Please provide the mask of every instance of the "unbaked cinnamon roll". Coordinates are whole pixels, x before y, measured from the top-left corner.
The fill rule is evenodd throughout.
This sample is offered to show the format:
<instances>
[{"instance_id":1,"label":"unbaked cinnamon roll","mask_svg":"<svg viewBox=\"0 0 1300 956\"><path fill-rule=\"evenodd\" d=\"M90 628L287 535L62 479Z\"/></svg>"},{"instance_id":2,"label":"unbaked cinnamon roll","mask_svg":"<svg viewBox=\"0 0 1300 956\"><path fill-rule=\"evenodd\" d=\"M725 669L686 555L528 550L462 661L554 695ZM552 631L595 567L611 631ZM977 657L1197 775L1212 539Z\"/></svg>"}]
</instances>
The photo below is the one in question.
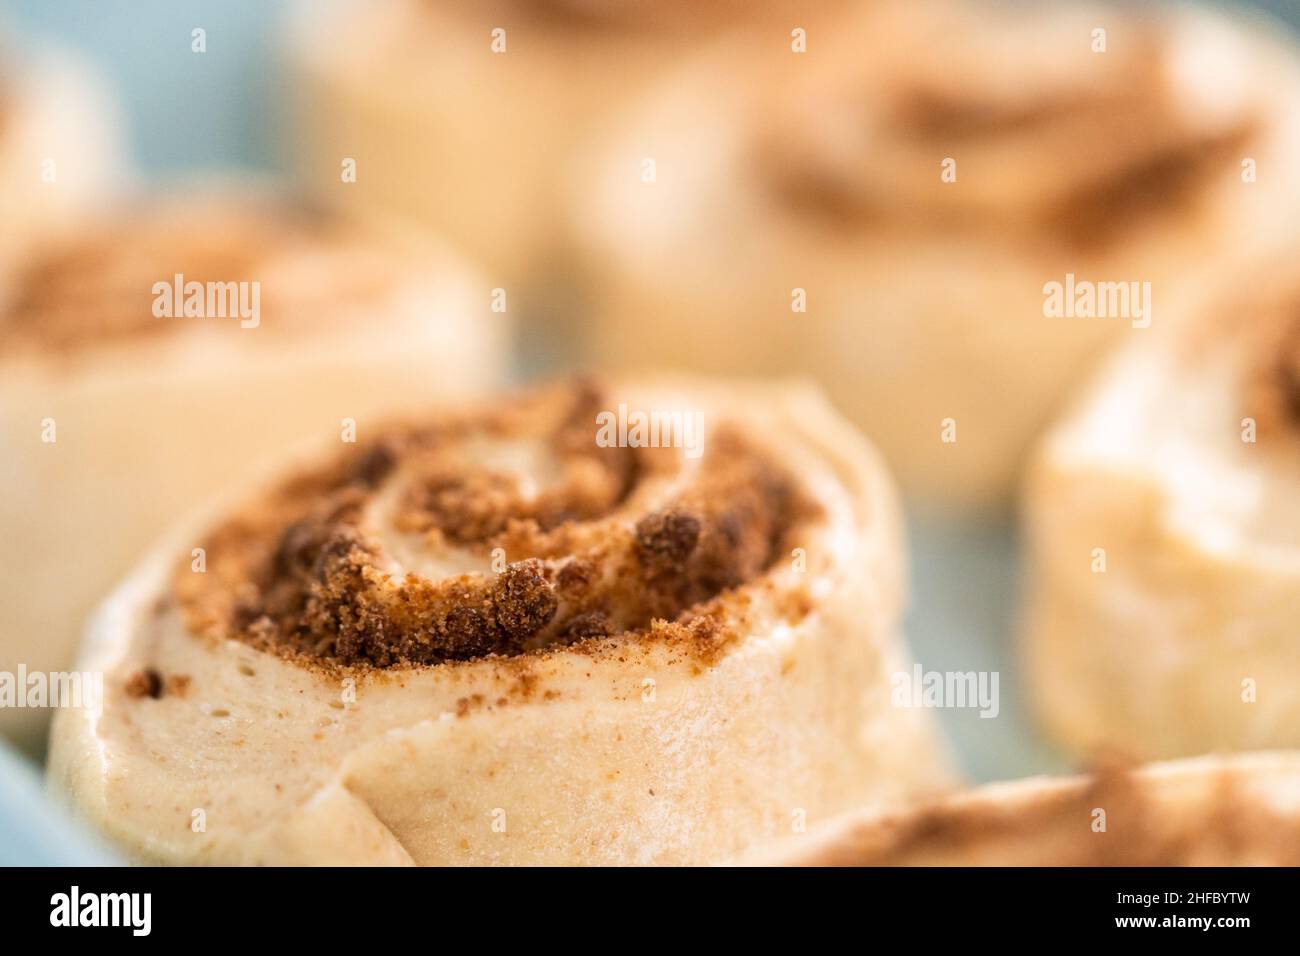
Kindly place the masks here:
<instances>
[{"instance_id":1,"label":"unbaked cinnamon roll","mask_svg":"<svg viewBox=\"0 0 1300 956\"><path fill-rule=\"evenodd\" d=\"M426 220L507 280L539 278L553 295L553 265L565 242L563 185L571 174L575 148L596 121L614 112L650 78L712 38L797 6L790 0L705 0L699 3L571 0L387 0L342 5L330 13L308 8L293 28L287 47L296 102L296 162L305 180L327 196L377 205Z\"/></svg>"},{"instance_id":2,"label":"unbaked cinnamon roll","mask_svg":"<svg viewBox=\"0 0 1300 956\"><path fill-rule=\"evenodd\" d=\"M933 791L948 775L924 711L891 707L889 676L901 666L898 622L904 571L893 490L874 454L815 394L792 386L577 382L500 400L492 406L392 425L301 465L151 553L98 610L79 666L106 674L103 713L63 710L56 720L49 773L86 815L137 858L178 863L529 864L697 863L714 861L847 808Z\"/></svg>"},{"instance_id":3,"label":"unbaked cinnamon roll","mask_svg":"<svg viewBox=\"0 0 1300 956\"><path fill-rule=\"evenodd\" d=\"M1300 747L1300 639L1296 632L1300 594L1300 294L1291 254L1241 273L1241 284L1212 310L1117 354L1066 418L1052 429L1034 458L1026 488L1029 582L1025 646L1037 708L1053 736L1078 753L1109 746L1145 756L1175 756L1217 749Z\"/></svg>"},{"instance_id":4,"label":"unbaked cinnamon roll","mask_svg":"<svg viewBox=\"0 0 1300 956\"><path fill-rule=\"evenodd\" d=\"M24 53L13 39L0 34L0 206L4 224L0 231L0 283L27 246L92 209L124 172L123 150L117 130L117 111L99 80L82 61L65 52L37 45Z\"/></svg>"},{"instance_id":5,"label":"unbaked cinnamon roll","mask_svg":"<svg viewBox=\"0 0 1300 956\"><path fill-rule=\"evenodd\" d=\"M94 223L31 251L0 294L0 443L0 672L46 672L67 667L85 616L144 547L175 518L249 473L261 460L291 444L353 430L364 437L376 410L419 407L494 384L504 372L504 333L487 283L441 249L375 222L340 215L270 194L199 187L191 192L124 204ZM32 746L48 712L38 707L0 708L0 729Z\"/></svg>"},{"instance_id":6,"label":"unbaked cinnamon roll","mask_svg":"<svg viewBox=\"0 0 1300 956\"><path fill-rule=\"evenodd\" d=\"M1277 239L1300 204L1300 191L1284 172L1300 141L1300 87L1293 58L1264 29L1193 10L950 2L868 3L807 23L804 38L773 35L714 48L655 91L637 111L590 143L596 161L578 170L574 218L592 292L593 351L603 362L812 373L838 405L878 441L909 495L946 504L987 504L1006 499L1030 439L1102 349L1170 319L1190 286L1232 276L1231 262ZM1076 307L1075 288L1123 282L1124 300Z\"/></svg>"},{"instance_id":7,"label":"unbaked cinnamon roll","mask_svg":"<svg viewBox=\"0 0 1300 956\"><path fill-rule=\"evenodd\" d=\"M1041 777L988 785L915 808L856 812L747 856L743 862L768 865L830 866L1300 866L1300 753L1263 752L1230 756L1213 756L1127 768L1115 763L1085 777L1059 778Z\"/></svg>"}]
</instances>

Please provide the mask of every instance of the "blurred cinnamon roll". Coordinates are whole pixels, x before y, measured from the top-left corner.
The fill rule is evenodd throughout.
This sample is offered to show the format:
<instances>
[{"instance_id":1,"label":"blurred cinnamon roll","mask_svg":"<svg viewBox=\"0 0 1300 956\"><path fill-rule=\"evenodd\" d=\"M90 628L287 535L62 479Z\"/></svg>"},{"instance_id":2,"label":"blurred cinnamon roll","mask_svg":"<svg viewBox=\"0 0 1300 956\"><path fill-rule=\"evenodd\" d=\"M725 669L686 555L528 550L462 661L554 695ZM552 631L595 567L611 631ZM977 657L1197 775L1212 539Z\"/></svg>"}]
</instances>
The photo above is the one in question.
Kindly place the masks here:
<instances>
[{"instance_id":1,"label":"blurred cinnamon roll","mask_svg":"<svg viewBox=\"0 0 1300 956\"><path fill-rule=\"evenodd\" d=\"M106 673L103 713L65 710L56 719L50 779L134 856L173 863L695 863L715 860L845 808L931 791L948 777L924 711L892 708L888 675L901 665L898 626L903 574L896 503L875 454L813 393L793 387L661 382L601 386L587 381L545 388L479 409L380 428L369 439L312 461L152 553L101 608L88 632L81 667ZM696 423L657 432L637 416ZM202 574L193 567L196 546L208 556Z\"/></svg>"},{"instance_id":2,"label":"blurred cinnamon roll","mask_svg":"<svg viewBox=\"0 0 1300 956\"><path fill-rule=\"evenodd\" d=\"M99 80L82 61L65 52L34 44L26 54L0 33L0 205L4 223L0 231L0 284L27 246L95 206L125 172L122 146L117 129L117 111Z\"/></svg>"},{"instance_id":3,"label":"blurred cinnamon roll","mask_svg":"<svg viewBox=\"0 0 1300 956\"><path fill-rule=\"evenodd\" d=\"M1128 768L1113 764L1087 777L1029 779L987 785L919 808L854 813L751 855L746 862L773 865L822 866L1300 866L1300 755L1292 751L1207 757Z\"/></svg>"},{"instance_id":4,"label":"blurred cinnamon roll","mask_svg":"<svg viewBox=\"0 0 1300 956\"><path fill-rule=\"evenodd\" d=\"M296 98L296 162L306 180L322 193L419 216L508 280L539 278L554 295L552 265L563 244L564 183L572 172L573 150L597 119L609 115L654 75L719 33L740 29L777 11L797 9L792 0L706 0L696 3L632 0L610 3L587 0L492 0L465 4L451 0L388 0L341 5L328 14L313 6L293 28L287 48ZM355 160L355 182L346 182L342 163Z\"/></svg>"},{"instance_id":5,"label":"blurred cinnamon roll","mask_svg":"<svg viewBox=\"0 0 1300 956\"><path fill-rule=\"evenodd\" d=\"M289 445L352 427L363 436L376 409L405 409L494 384L504 372L504 331L490 308L490 289L441 249L375 222L345 217L266 193L200 187L194 194L126 203L91 224L30 251L0 301L0 540L0 671L44 671L66 667L86 613L145 545L175 517L245 475L264 457ZM44 710L0 709L0 729L32 745Z\"/></svg>"},{"instance_id":6,"label":"blurred cinnamon roll","mask_svg":"<svg viewBox=\"0 0 1300 956\"><path fill-rule=\"evenodd\" d=\"M1152 757L1192 754L1207 750L1300 746L1300 642L1295 625L1300 607L1300 293L1292 254L1260 263L1211 311L1122 351L1107 365L1078 404L1049 434L1033 460L1026 491L1029 573L1026 650L1037 708L1054 736L1078 753L1109 746Z\"/></svg>"},{"instance_id":7,"label":"blurred cinnamon roll","mask_svg":"<svg viewBox=\"0 0 1300 956\"><path fill-rule=\"evenodd\" d=\"M1005 499L1032 435L1047 421L1055 403L1106 345L1144 332L1174 313L1172 301L1231 273L1231 264L1279 237L1300 203L1300 192L1283 172L1300 139L1299 83L1292 57L1261 29L1188 9L1127 10L1080 5L932 2L866 4L808 23L803 41L778 36L721 45L666 83L630 118L591 143L597 161L579 170L574 214L591 288L595 355L622 366L667 363L739 370L801 370L820 378L836 403L877 440L910 494L944 503L985 504ZM1075 308L1077 284L1133 283L1151 295ZM1069 290L1070 302L1052 302L1053 283Z\"/></svg>"}]
</instances>

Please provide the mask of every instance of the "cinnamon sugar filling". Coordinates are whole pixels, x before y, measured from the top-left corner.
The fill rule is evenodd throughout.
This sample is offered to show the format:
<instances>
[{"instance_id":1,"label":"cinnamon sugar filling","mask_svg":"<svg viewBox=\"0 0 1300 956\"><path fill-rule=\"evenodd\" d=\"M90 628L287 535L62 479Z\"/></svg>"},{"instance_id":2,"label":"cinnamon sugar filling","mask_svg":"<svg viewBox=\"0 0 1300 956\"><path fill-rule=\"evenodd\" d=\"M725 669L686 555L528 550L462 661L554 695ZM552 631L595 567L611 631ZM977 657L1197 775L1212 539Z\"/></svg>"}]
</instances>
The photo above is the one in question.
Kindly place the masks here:
<instances>
[{"instance_id":1,"label":"cinnamon sugar filling","mask_svg":"<svg viewBox=\"0 0 1300 956\"><path fill-rule=\"evenodd\" d=\"M67 354L98 345L220 327L220 323L190 318L161 317L155 314L155 283L173 284L176 276L200 285L255 282L264 287L267 327L317 322L350 303L370 302L401 273L386 251L367 242L356 225L308 204L282 199L258 206L244 200L205 198L192 202L178 199L134 204L121 208L114 217L32 252L0 305L0 353L20 345Z\"/></svg>"},{"instance_id":2,"label":"cinnamon sugar filling","mask_svg":"<svg viewBox=\"0 0 1300 956\"><path fill-rule=\"evenodd\" d=\"M296 476L210 534L206 574L193 573L187 560L173 575L174 593L192 632L234 637L268 651L340 665L423 665L524 652L647 629L656 621L676 622L706 636L726 614L719 597L758 579L784 549L795 524L814 515L789 475L761 454L735 427L720 423L712 429L709 454L690 464L674 449L597 446L596 415L611 404L589 383L524 395L508 407L426 426L396 425L320 470Z\"/></svg>"},{"instance_id":3,"label":"cinnamon sugar filling","mask_svg":"<svg viewBox=\"0 0 1300 956\"><path fill-rule=\"evenodd\" d=\"M1104 79L1085 73L1075 85L1063 84L1058 64L1042 64L1041 89L1031 74L1011 86L1012 63L980 60L980 44L972 40L965 60L937 61L934 50L955 41L955 34L902 31L895 48L880 52L881 66L862 66L860 49L851 48L855 58L797 78L776 98L784 105L757 131L756 158L778 193L817 214L850 227L866 221L904 224L932 217L950 227L988 229L988 214L936 199L933 208L919 208L913 193L901 205L888 177L870 176L883 140L901 157L917 154L907 169L932 169L932 158L971 152L1006 156L1014 165L1005 175L1030 180L1007 196L1006 218L997 220L999 230L1017 224L1045 232L1070 247L1087 248L1107 243L1129 223L1184 210L1211 176L1230 167L1258 128L1259 117L1245 108L1232 122L1207 130L1178 117L1183 110L1166 74L1169 53L1161 29L1142 23L1131 34L1132 49L1105 54L1112 72ZM861 127L865 116L874 116L879 128L868 135L844 134ZM1019 159L1032 154L1040 157L1031 168ZM964 82L955 78L964 68L972 71ZM948 189L934 172L935 188Z\"/></svg>"}]
</instances>

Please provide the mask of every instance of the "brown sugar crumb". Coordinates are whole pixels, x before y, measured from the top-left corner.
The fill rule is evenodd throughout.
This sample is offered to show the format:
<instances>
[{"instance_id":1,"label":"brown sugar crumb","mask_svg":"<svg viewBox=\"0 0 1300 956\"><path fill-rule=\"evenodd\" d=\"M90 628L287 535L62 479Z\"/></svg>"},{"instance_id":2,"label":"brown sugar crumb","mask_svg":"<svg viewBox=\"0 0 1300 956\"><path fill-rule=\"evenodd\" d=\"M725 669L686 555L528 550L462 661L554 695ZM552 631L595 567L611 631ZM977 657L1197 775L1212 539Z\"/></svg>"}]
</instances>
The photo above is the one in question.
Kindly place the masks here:
<instances>
[{"instance_id":1,"label":"brown sugar crumb","mask_svg":"<svg viewBox=\"0 0 1300 956\"><path fill-rule=\"evenodd\" d=\"M699 542L701 523L697 516L680 510L671 510L647 515L636 524L636 541L639 557L646 566L672 567L686 560Z\"/></svg>"},{"instance_id":2,"label":"brown sugar crumb","mask_svg":"<svg viewBox=\"0 0 1300 956\"><path fill-rule=\"evenodd\" d=\"M475 607L459 607L451 609L443 623L443 630L448 656L453 659L471 659L488 655L494 652L498 647L497 635L489 615Z\"/></svg>"},{"instance_id":3,"label":"brown sugar crumb","mask_svg":"<svg viewBox=\"0 0 1300 956\"><path fill-rule=\"evenodd\" d=\"M594 611L578 615L570 620L563 632L563 642L572 643L592 638L608 637L618 632L615 624L608 614L602 611Z\"/></svg>"},{"instance_id":4,"label":"brown sugar crumb","mask_svg":"<svg viewBox=\"0 0 1300 956\"><path fill-rule=\"evenodd\" d=\"M571 596L581 596L598 575L598 568L591 562L575 558L564 563L558 572L556 582L557 588Z\"/></svg>"},{"instance_id":5,"label":"brown sugar crumb","mask_svg":"<svg viewBox=\"0 0 1300 956\"><path fill-rule=\"evenodd\" d=\"M671 639L702 657L715 655L731 633L713 600L758 579L775 560L791 527L816 512L796 491L792 478L756 450L736 427L722 423L713 433L711 452L654 512L637 517L623 506L648 477L673 478L683 467L679 450L597 446L596 411L612 403L590 381L533 392L487 411L442 419L433 425L391 425L322 468L298 474L232 517L210 535L208 574L175 573L173 591L192 631L220 638L232 635L260 649L327 666L399 667L522 655L554 646L571 646L615 637ZM415 554L483 570L425 575L390 554L395 539ZM521 446L526 460L545 456L544 479L501 470L494 462L516 460ZM511 556L499 573L492 573L502 552ZM744 605L737 591L728 606Z\"/></svg>"},{"instance_id":6,"label":"brown sugar crumb","mask_svg":"<svg viewBox=\"0 0 1300 956\"><path fill-rule=\"evenodd\" d=\"M554 590L541 573L541 563L533 558L507 567L494 584L490 593L498 627L508 639L516 641L526 640L541 630L554 616L559 603Z\"/></svg>"},{"instance_id":7,"label":"brown sugar crumb","mask_svg":"<svg viewBox=\"0 0 1300 956\"><path fill-rule=\"evenodd\" d=\"M158 699L162 697L164 684L161 674L153 668L146 668L134 673L126 682L125 691L129 696L137 699L147 697L153 699Z\"/></svg>"}]
</instances>

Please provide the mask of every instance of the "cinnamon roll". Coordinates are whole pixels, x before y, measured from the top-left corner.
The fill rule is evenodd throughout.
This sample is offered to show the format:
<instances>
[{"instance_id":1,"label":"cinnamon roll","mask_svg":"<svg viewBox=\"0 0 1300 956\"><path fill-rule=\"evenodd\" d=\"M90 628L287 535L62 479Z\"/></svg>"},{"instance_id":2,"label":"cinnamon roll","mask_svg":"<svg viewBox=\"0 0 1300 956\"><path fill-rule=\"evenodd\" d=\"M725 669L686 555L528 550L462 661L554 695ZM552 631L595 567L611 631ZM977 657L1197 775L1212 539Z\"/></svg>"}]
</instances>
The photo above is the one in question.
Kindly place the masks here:
<instances>
[{"instance_id":1,"label":"cinnamon roll","mask_svg":"<svg viewBox=\"0 0 1300 956\"><path fill-rule=\"evenodd\" d=\"M708 39L796 6L791 0L707 0L699 3L628 0L613 3L588 0L389 0L341 5L330 15L312 7L293 27L287 46L296 101L297 164L304 179L323 193L416 215L455 241L507 280L534 279L553 287L553 265L565 244L563 184L571 173L574 149L596 120L615 111L651 77Z\"/></svg>"},{"instance_id":2,"label":"cinnamon roll","mask_svg":"<svg viewBox=\"0 0 1300 956\"><path fill-rule=\"evenodd\" d=\"M68 666L85 616L144 547L177 516L243 477L264 458L287 445L353 430L363 437L377 409L406 409L492 384L504 373L504 336L487 283L436 246L378 222L345 216L266 193L203 186L191 193L125 203L97 221L31 250L0 298L0 540L0 671L47 672ZM33 747L46 711L2 708L0 729Z\"/></svg>"},{"instance_id":3,"label":"cinnamon roll","mask_svg":"<svg viewBox=\"0 0 1300 956\"><path fill-rule=\"evenodd\" d=\"M660 86L634 114L592 141L593 162L579 169L573 216L591 290L594 355L618 367L665 363L741 371L801 371L819 378L837 404L878 442L909 494L943 504L986 504L1006 500L1031 438L1049 419L1054 405L1108 345L1144 332L1172 315L1188 287L1232 275L1231 262L1278 239L1300 202L1300 192L1283 172L1300 141L1297 71L1291 55L1263 30L1204 12L924 1L863 4L805 25L804 49L783 35L723 44ZM1052 299L1053 282L1074 292L1076 282L1124 282L1124 302L1093 304L1094 318ZM1130 281L1151 295L1127 298Z\"/></svg>"},{"instance_id":4,"label":"cinnamon roll","mask_svg":"<svg viewBox=\"0 0 1300 956\"><path fill-rule=\"evenodd\" d=\"M3 227L0 231L0 283L27 246L93 208L124 171L123 149L117 130L117 111L96 75L81 60L63 51L37 45L25 53L0 34L0 208L3 212Z\"/></svg>"},{"instance_id":5,"label":"cinnamon roll","mask_svg":"<svg viewBox=\"0 0 1300 956\"><path fill-rule=\"evenodd\" d=\"M826 866L1300 866L1300 756L1293 752L1263 752L1230 756L1211 756L1129 768L1113 764L1085 777L1059 778L1042 777L992 784L915 808L854 813L751 855L744 862L771 865Z\"/></svg>"},{"instance_id":6,"label":"cinnamon roll","mask_svg":"<svg viewBox=\"0 0 1300 956\"><path fill-rule=\"evenodd\" d=\"M1294 627L1300 607L1300 348L1300 293L1291 255L1258 264L1217 307L1121 352L1108 364L1075 408L1050 432L1035 456L1026 489L1029 572L1025 643L1032 688L1046 726L1063 744L1080 753L1107 746L1157 758L1221 749L1300 746L1300 643Z\"/></svg>"},{"instance_id":7,"label":"cinnamon roll","mask_svg":"<svg viewBox=\"0 0 1300 956\"><path fill-rule=\"evenodd\" d=\"M103 714L66 710L56 717L50 774L87 816L138 858L177 863L528 864L707 863L846 808L930 792L947 780L946 764L922 711L892 708L888 675L900 667L898 624L903 572L896 502L876 455L812 392L793 386L656 382L601 385L588 381L539 389L483 408L393 424L302 465L150 554L102 606L88 630L81 667L105 672ZM191 554L206 553L206 569L196 574Z\"/></svg>"}]
</instances>

